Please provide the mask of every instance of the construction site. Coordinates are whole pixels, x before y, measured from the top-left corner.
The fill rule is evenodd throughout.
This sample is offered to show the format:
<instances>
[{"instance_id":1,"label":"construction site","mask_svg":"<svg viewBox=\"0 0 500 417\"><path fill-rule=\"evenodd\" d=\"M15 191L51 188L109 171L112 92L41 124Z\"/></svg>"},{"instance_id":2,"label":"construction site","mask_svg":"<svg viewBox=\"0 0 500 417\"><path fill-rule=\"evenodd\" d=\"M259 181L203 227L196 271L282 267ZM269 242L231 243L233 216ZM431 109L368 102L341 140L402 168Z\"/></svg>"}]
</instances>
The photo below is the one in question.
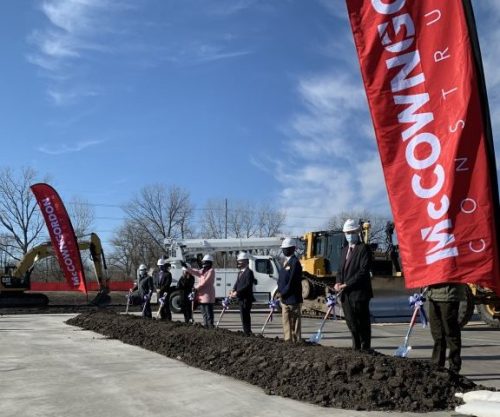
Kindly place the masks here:
<instances>
[{"instance_id":1,"label":"construction site","mask_svg":"<svg viewBox=\"0 0 500 417\"><path fill-rule=\"evenodd\" d=\"M139 2L128 0L35 0L28 2L7 1L3 20L2 133L7 132L0 168L0 417L157 417L161 416L248 417L391 417L500 417L500 196L493 130L499 130L500 78L496 76L500 7L492 0L324 0L273 2L254 0L170 0ZM487 47L483 60L478 41Z\"/></svg>"}]
</instances>

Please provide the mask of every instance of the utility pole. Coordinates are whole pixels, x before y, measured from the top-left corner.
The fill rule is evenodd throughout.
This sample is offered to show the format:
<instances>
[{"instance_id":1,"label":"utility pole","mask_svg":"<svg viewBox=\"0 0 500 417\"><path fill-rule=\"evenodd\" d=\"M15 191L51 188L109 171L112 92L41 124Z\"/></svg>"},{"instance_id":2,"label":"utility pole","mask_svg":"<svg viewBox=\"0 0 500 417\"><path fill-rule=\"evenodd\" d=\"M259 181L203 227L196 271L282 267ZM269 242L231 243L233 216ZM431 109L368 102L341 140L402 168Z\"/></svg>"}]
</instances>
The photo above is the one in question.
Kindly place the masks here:
<instances>
[{"instance_id":1,"label":"utility pole","mask_svg":"<svg viewBox=\"0 0 500 417\"><path fill-rule=\"evenodd\" d=\"M225 238L227 239L228 236L227 235L228 217L228 201L226 197L225 202Z\"/></svg>"}]
</instances>

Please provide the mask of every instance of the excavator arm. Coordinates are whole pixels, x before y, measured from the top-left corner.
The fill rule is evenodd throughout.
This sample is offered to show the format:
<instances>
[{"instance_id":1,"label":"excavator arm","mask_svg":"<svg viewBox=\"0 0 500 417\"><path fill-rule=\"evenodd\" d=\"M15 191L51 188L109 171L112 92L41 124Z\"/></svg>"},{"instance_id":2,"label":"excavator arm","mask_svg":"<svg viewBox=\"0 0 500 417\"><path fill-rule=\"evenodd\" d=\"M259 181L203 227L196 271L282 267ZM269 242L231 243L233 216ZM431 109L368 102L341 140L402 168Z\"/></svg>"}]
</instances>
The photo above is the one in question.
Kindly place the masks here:
<instances>
[{"instance_id":1,"label":"excavator arm","mask_svg":"<svg viewBox=\"0 0 500 417\"><path fill-rule=\"evenodd\" d=\"M45 305L49 302L45 295L41 294L26 294L25 291L30 291L30 277L36 263L41 260L50 256L54 256L54 251L51 242L47 242L36 246L27 252L19 262L16 267L6 267L5 274L1 277L0 286L0 305ZM89 250L94 266L95 273L99 287L98 293L95 298L90 303L94 305L101 305L109 303L110 299L109 295L109 278L107 274L107 267L101 241L97 234L91 232L89 240L81 240L77 242L80 250ZM19 303L15 302L19 299Z\"/></svg>"}]
</instances>

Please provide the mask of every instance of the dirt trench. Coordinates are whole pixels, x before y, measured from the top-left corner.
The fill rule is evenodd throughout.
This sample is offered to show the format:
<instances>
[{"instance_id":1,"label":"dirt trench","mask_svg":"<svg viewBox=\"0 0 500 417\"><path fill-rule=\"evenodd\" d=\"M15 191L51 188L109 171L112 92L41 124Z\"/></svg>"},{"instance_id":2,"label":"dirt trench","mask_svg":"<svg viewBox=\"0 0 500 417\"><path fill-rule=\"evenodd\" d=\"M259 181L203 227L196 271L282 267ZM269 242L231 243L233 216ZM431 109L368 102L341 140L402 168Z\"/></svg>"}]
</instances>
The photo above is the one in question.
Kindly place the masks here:
<instances>
[{"instance_id":1,"label":"dirt trench","mask_svg":"<svg viewBox=\"0 0 500 417\"><path fill-rule=\"evenodd\" d=\"M110 338L141 347L178 360L195 367L231 377L260 387L268 394L286 397L323 406L359 410L382 410L424 412L454 408L460 401L454 397L455 392L463 392L481 388L469 379L435 367L429 361L398 358L375 353L354 352L350 349L321 346L308 343L290 344L281 340L254 336L246 337L241 333L223 329L207 330L198 325L188 325L178 322L157 321L132 315L122 315L115 312L102 310L82 313L66 323L102 334Z\"/></svg>"}]
</instances>

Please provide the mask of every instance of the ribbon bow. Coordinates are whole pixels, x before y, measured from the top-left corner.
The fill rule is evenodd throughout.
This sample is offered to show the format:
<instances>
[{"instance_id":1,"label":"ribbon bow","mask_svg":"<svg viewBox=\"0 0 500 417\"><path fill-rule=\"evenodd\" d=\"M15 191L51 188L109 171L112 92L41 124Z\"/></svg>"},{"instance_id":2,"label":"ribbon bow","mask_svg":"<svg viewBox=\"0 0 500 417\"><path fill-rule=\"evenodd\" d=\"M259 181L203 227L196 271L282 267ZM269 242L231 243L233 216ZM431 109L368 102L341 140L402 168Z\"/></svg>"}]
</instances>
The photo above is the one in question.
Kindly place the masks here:
<instances>
[{"instance_id":1,"label":"ribbon bow","mask_svg":"<svg viewBox=\"0 0 500 417\"><path fill-rule=\"evenodd\" d=\"M424 308L424 303L426 300L423 294L421 293L414 293L413 295L409 297L409 305L415 309L419 309L420 317L422 325L422 327L426 327L428 323L428 320L427 315Z\"/></svg>"},{"instance_id":2,"label":"ribbon bow","mask_svg":"<svg viewBox=\"0 0 500 417\"><path fill-rule=\"evenodd\" d=\"M194 290L188 295L188 299L191 301L193 301L195 298L195 292Z\"/></svg>"},{"instance_id":3,"label":"ribbon bow","mask_svg":"<svg viewBox=\"0 0 500 417\"><path fill-rule=\"evenodd\" d=\"M326 298L326 302L327 308L331 308L333 313L333 318L334 320L338 317L337 316L335 312L335 308L337 301L337 296L333 294L328 294L328 295Z\"/></svg>"},{"instance_id":4,"label":"ribbon bow","mask_svg":"<svg viewBox=\"0 0 500 417\"><path fill-rule=\"evenodd\" d=\"M231 298L227 297L225 297L222 302L222 305L224 309L227 309L231 303Z\"/></svg>"},{"instance_id":5,"label":"ribbon bow","mask_svg":"<svg viewBox=\"0 0 500 417\"><path fill-rule=\"evenodd\" d=\"M162 297L160 297L158 301L159 301L159 302L162 307L165 303L167 294L166 292Z\"/></svg>"},{"instance_id":6,"label":"ribbon bow","mask_svg":"<svg viewBox=\"0 0 500 417\"><path fill-rule=\"evenodd\" d=\"M279 300L277 299L275 300L270 300L268 304L270 311L269 321L272 322L274 312L279 308L280 304Z\"/></svg>"}]
</instances>

